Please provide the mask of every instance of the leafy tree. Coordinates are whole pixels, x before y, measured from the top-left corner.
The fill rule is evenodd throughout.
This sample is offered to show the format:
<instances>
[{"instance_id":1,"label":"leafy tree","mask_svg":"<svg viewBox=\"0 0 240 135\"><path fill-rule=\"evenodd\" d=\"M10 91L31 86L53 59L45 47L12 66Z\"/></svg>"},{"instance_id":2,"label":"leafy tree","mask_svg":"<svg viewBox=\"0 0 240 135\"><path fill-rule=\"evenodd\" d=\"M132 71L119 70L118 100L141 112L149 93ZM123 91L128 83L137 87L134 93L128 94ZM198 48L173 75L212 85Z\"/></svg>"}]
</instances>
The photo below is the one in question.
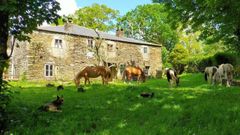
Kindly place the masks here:
<instances>
[{"instance_id":1,"label":"leafy tree","mask_svg":"<svg viewBox=\"0 0 240 135\"><path fill-rule=\"evenodd\" d=\"M118 21L118 27L120 27L124 29L125 30L125 34L129 37L140 39L150 42L159 43L163 44L167 49L167 50L171 50L173 48L177 41L177 35L175 30L171 29L168 18L167 19L168 14L163 4L149 4L147 5L143 5L137 6L137 8L129 12L121 18Z\"/></svg>"},{"instance_id":2,"label":"leafy tree","mask_svg":"<svg viewBox=\"0 0 240 135\"><path fill-rule=\"evenodd\" d=\"M119 11L115 10L110 8L105 5L94 4L89 7L80 8L80 9L76 11L74 15L72 16L73 20L73 23L89 28L96 29L103 31L109 31L114 29L115 27L115 20L119 15Z\"/></svg>"},{"instance_id":3,"label":"leafy tree","mask_svg":"<svg viewBox=\"0 0 240 135\"><path fill-rule=\"evenodd\" d=\"M184 48L184 46L180 44L176 44L176 45L173 49L169 55L168 60L168 62L172 64L175 69L176 69L178 73L182 73L184 70L184 68L188 61L189 55L189 54L186 48Z\"/></svg>"},{"instance_id":4,"label":"leafy tree","mask_svg":"<svg viewBox=\"0 0 240 135\"><path fill-rule=\"evenodd\" d=\"M229 1L221 0L165 0L153 0L153 2L160 2L160 3L164 2L169 7L170 15L172 22L177 25L181 22L183 23L185 28L191 26L191 30L196 31L201 31L200 38L203 39L209 43L214 43L222 40L224 44L229 45L229 47L234 48L240 51L240 9L239 11L240 4L240 0L227 0Z\"/></svg>"},{"instance_id":5,"label":"leafy tree","mask_svg":"<svg viewBox=\"0 0 240 135\"><path fill-rule=\"evenodd\" d=\"M37 28L37 26L41 24L45 21L49 23L51 23L58 18L57 12L60 8L59 3L55 0L21 0L23 1L15 0L1 0L0 3L0 19L1 17L0 26L0 101L1 99L0 106L0 134L2 134L6 125L5 120L5 112L6 106L9 100L9 98L7 95L7 85L6 81L3 81L3 75L4 69L6 69L8 64L7 63L8 59L10 58L11 54L9 55L7 52L8 47L7 44L9 34L14 35L15 38L21 41L22 40L29 40L28 34L30 33ZM11 45L12 49L10 50L13 50L14 44Z\"/></svg>"}]
</instances>

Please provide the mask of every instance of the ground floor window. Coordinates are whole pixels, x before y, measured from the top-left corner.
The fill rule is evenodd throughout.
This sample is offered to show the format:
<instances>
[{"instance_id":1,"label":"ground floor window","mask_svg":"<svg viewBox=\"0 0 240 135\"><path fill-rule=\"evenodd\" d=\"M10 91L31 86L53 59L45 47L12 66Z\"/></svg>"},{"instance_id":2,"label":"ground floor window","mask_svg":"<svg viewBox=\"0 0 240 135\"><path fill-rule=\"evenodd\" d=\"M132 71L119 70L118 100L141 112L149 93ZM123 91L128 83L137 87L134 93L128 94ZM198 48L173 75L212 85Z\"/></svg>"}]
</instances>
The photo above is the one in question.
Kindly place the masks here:
<instances>
[{"instance_id":1,"label":"ground floor window","mask_svg":"<svg viewBox=\"0 0 240 135\"><path fill-rule=\"evenodd\" d=\"M144 71L145 76L148 76L149 74L149 72L150 66L145 66Z\"/></svg>"},{"instance_id":2,"label":"ground floor window","mask_svg":"<svg viewBox=\"0 0 240 135\"><path fill-rule=\"evenodd\" d=\"M45 73L44 73L46 77L52 77L53 75L53 65L51 64L45 64Z\"/></svg>"}]
</instances>

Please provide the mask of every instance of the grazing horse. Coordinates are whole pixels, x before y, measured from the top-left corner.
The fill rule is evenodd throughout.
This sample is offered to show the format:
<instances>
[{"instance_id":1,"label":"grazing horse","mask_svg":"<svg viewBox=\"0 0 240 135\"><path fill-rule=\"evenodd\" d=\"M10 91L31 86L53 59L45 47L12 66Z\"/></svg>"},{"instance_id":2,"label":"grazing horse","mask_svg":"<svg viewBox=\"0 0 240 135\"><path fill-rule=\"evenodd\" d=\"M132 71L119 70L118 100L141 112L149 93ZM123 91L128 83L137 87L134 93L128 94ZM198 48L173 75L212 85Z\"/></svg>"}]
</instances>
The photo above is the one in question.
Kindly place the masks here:
<instances>
[{"instance_id":1,"label":"grazing horse","mask_svg":"<svg viewBox=\"0 0 240 135\"><path fill-rule=\"evenodd\" d=\"M218 69L217 68L216 66L212 66L210 67L206 67L204 71L205 76L204 74L204 76L206 81L209 81L207 82L212 83L214 74L216 73Z\"/></svg>"},{"instance_id":2,"label":"grazing horse","mask_svg":"<svg viewBox=\"0 0 240 135\"><path fill-rule=\"evenodd\" d=\"M108 83L108 79L110 78L111 74L110 69L106 68L108 67L100 66L88 66L86 67L75 76L74 81L77 87L79 87L80 83L80 80L83 76L85 79L85 86L88 80L88 84L90 84L90 82L89 78L96 78L100 76L101 76L103 85Z\"/></svg>"},{"instance_id":3,"label":"grazing horse","mask_svg":"<svg viewBox=\"0 0 240 135\"><path fill-rule=\"evenodd\" d=\"M212 83L213 85L218 84L222 84L221 72L220 69L217 69L217 70L214 74L212 78Z\"/></svg>"},{"instance_id":4,"label":"grazing horse","mask_svg":"<svg viewBox=\"0 0 240 135\"><path fill-rule=\"evenodd\" d=\"M124 69L122 79L124 82L125 80L128 81L132 80L132 77L136 76L137 78L138 83L141 79L142 82L145 82L146 79L145 74L141 68L139 67L128 66Z\"/></svg>"},{"instance_id":5,"label":"grazing horse","mask_svg":"<svg viewBox=\"0 0 240 135\"><path fill-rule=\"evenodd\" d=\"M227 63L228 64L221 64L219 67L219 71L221 83L223 83L223 80L226 80L226 86L229 87L230 87L231 83L233 79L233 73L234 69L232 65Z\"/></svg>"},{"instance_id":6,"label":"grazing horse","mask_svg":"<svg viewBox=\"0 0 240 135\"><path fill-rule=\"evenodd\" d=\"M177 74L176 70L169 68L166 70L167 79L170 84L171 88L172 86L172 84L175 83L177 87L179 85L179 81L180 79L177 75Z\"/></svg>"}]
</instances>

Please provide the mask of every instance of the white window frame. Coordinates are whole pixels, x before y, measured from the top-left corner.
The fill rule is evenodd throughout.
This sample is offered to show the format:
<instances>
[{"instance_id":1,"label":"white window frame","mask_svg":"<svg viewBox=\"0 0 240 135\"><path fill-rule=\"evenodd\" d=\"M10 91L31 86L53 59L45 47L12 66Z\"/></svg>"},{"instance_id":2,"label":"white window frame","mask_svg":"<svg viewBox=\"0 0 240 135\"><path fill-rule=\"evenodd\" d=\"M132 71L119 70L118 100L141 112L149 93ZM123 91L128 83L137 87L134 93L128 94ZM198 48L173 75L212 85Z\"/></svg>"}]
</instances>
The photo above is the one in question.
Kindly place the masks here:
<instances>
[{"instance_id":1,"label":"white window frame","mask_svg":"<svg viewBox=\"0 0 240 135\"><path fill-rule=\"evenodd\" d=\"M48 63L44 65L44 76L47 77L53 77L54 75L54 65L50 63Z\"/></svg>"}]
</instances>

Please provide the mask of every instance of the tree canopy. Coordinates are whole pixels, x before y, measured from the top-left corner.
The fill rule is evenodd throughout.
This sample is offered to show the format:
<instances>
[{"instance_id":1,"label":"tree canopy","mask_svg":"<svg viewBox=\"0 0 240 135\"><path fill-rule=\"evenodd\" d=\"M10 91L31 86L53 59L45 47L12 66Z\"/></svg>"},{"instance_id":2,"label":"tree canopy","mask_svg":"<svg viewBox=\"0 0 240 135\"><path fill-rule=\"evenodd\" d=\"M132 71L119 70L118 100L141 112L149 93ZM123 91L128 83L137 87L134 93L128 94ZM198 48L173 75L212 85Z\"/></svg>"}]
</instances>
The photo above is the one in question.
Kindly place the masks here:
<instances>
[{"instance_id":1,"label":"tree canopy","mask_svg":"<svg viewBox=\"0 0 240 135\"><path fill-rule=\"evenodd\" d=\"M204 39L208 43L213 43L221 41L230 47L240 50L240 7L240 0L231 0L227 1L223 0L170 0L152 0L154 2L166 3L170 12L171 17L173 22L175 22L175 25L180 24L177 22L182 22L185 28L191 27L190 31L191 30L196 31L201 31L200 39Z\"/></svg>"},{"instance_id":2,"label":"tree canopy","mask_svg":"<svg viewBox=\"0 0 240 135\"><path fill-rule=\"evenodd\" d=\"M174 46L177 41L177 35L175 31L176 30L171 29L168 18L167 19L168 14L165 9L163 4L150 4L146 5L142 5L138 6L133 10L129 12L121 18L119 19L118 23L118 27L120 27L124 29L125 30L125 34L129 37L140 39L151 42L164 44L163 45L169 50L171 50Z\"/></svg>"},{"instance_id":3,"label":"tree canopy","mask_svg":"<svg viewBox=\"0 0 240 135\"><path fill-rule=\"evenodd\" d=\"M112 30L116 27L115 22L115 21L119 15L119 11L110 8L105 5L93 4L92 6L86 7L81 8L75 12L76 13L72 16L73 20L73 23L83 26L88 28L97 29L101 31L108 31Z\"/></svg>"}]
</instances>

